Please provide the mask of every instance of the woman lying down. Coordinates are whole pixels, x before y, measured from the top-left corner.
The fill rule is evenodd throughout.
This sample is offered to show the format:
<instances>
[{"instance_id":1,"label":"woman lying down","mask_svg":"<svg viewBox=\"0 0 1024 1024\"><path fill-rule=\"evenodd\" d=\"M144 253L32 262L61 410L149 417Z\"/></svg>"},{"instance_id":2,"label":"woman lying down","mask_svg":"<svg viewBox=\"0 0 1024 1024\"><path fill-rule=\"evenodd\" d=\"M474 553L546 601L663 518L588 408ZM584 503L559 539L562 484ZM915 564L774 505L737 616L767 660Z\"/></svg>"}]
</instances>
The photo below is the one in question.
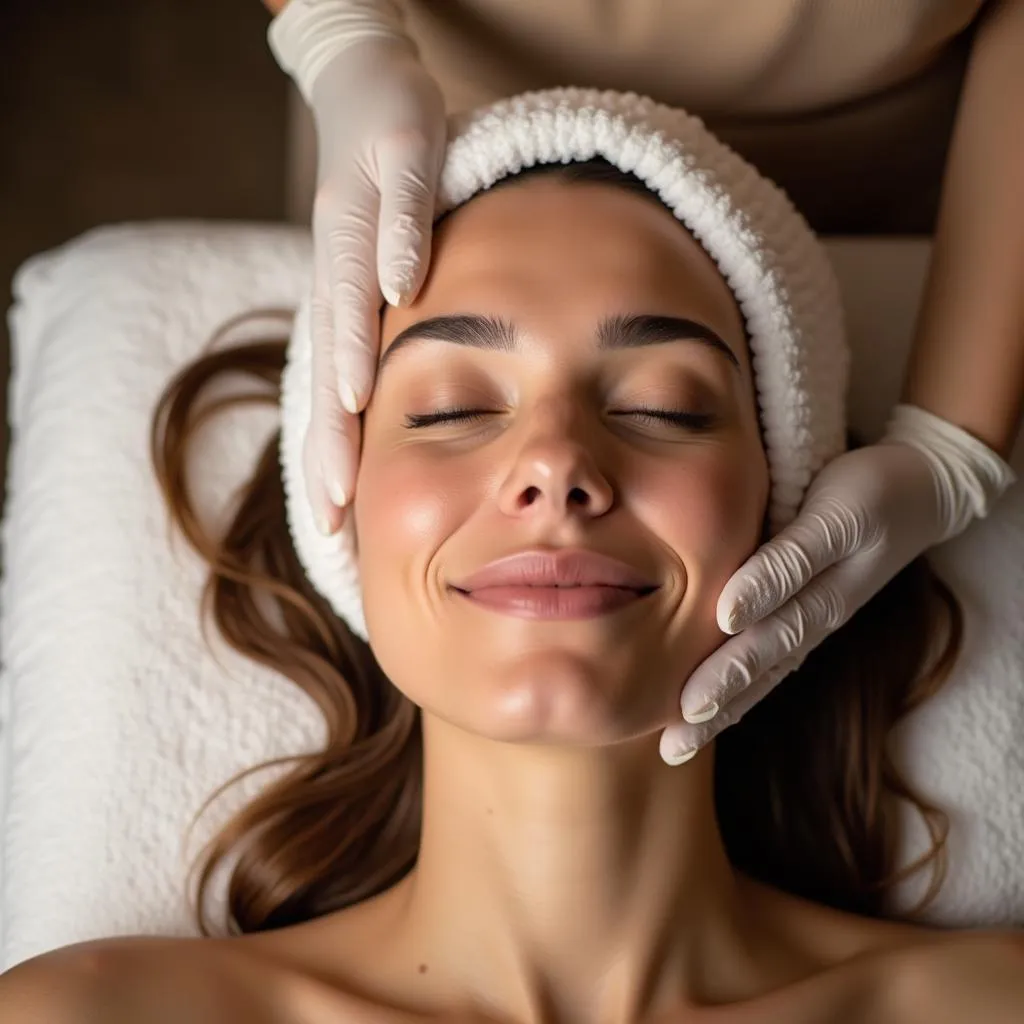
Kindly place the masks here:
<instances>
[{"instance_id":1,"label":"woman lying down","mask_svg":"<svg viewBox=\"0 0 1024 1024\"><path fill-rule=\"evenodd\" d=\"M714 611L723 584L765 536L794 515L812 471L841 449L846 359L837 294L821 249L782 195L687 117L630 97L565 90L504 103L465 122L451 140L430 280L413 306L384 310L378 384L363 420L362 460L352 520L339 543L316 533L302 487L302 433L308 418L308 342L259 343L207 355L185 369L164 394L153 429L157 468L179 525L210 562L214 616L230 643L296 682L324 709L330 740L246 805L204 854L195 905L203 940L132 937L81 944L28 961L0 979L2 1021L227 1024L384 1024L432 1020L521 1024L816 1024L1024 1020L1024 944L1008 932L944 932L886 915L903 866L940 885L945 819L911 792L886 750L897 721L939 686L957 650L957 605L921 561L909 567L775 691L699 754L670 768L658 754L660 731L678 719L681 682L722 641ZM276 438L265 451L225 537L209 537L197 522L182 473L199 391L224 370L283 383L282 477ZM919 865L904 865L896 845L902 803L925 815L934 843ZM206 911L213 869L233 857L225 923Z\"/></svg>"}]
</instances>

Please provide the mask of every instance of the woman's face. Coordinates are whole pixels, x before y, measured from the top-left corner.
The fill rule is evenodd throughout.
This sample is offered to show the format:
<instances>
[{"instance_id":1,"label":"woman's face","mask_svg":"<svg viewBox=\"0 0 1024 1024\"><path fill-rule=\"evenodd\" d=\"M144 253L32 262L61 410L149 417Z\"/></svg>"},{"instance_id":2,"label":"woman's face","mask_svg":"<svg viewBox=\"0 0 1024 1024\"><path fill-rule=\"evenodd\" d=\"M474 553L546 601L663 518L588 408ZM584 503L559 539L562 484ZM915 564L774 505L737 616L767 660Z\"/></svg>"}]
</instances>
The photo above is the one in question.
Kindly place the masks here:
<instances>
[{"instance_id":1,"label":"woman's face","mask_svg":"<svg viewBox=\"0 0 1024 1024\"><path fill-rule=\"evenodd\" d=\"M365 610L372 648L391 681L426 712L471 732L507 742L610 744L658 730L678 719L680 684L724 638L716 626L715 605L723 585L759 542L769 487L742 318L714 263L679 223L658 204L613 185L563 182L544 175L482 194L447 218L436 231L430 276L415 305L384 313L379 378L364 420L363 449L354 509ZM491 588L470 578L495 560L521 552L565 549L594 551L633 568L630 585L585 588L575 595L545 589Z\"/></svg>"}]
</instances>

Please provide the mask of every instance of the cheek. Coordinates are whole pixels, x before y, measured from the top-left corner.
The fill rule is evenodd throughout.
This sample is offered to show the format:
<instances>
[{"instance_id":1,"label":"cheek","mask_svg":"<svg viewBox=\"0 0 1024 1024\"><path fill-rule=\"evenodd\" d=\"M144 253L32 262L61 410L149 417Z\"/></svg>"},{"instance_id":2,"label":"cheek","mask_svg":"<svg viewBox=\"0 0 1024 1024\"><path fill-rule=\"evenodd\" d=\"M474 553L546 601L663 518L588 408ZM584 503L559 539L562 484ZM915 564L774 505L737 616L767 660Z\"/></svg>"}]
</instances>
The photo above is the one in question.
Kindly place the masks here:
<instances>
[{"instance_id":1,"label":"cheek","mask_svg":"<svg viewBox=\"0 0 1024 1024\"><path fill-rule=\"evenodd\" d=\"M717 599L730 576L758 546L768 497L768 469L762 448L756 443L740 447L698 449L678 464L650 476L638 493L638 512L671 552L681 578L678 620L683 626L687 648L703 657L724 638L716 624Z\"/></svg>"},{"instance_id":2,"label":"cheek","mask_svg":"<svg viewBox=\"0 0 1024 1024\"><path fill-rule=\"evenodd\" d=\"M443 475L432 471L421 460L405 457L398 452L364 459L357 481L354 511L361 573L364 578L364 585L403 575L411 561L427 562L450 531L450 520L455 504L450 484Z\"/></svg>"},{"instance_id":3,"label":"cheek","mask_svg":"<svg viewBox=\"0 0 1024 1024\"><path fill-rule=\"evenodd\" d=\"M377 453L367 459L365 446L357 480L353 511L363 608L372 652L386 676L408 697L418 704L421 696L409 687L414 674L408 661L409 647L420 647L422 636L419 611L427 601L422 582L430 568L432 557L445 536L447 501L442 486L407 460Z\"/></svg>"},{"instance_id":4,"label":"cheek","mask_svg":"<svg viewBox=\"0 0 1024 1024\"><path fill-rule=\"evenodd\" d=\"M435 620L439 605L446 599L437 553L480 503L478 480L473 475L460 471L456 460L444 461L430 458L414 445L398 446L379 445L370 451L364 446L353 509L364 607L370 636L385 642L387 636L408 635Z\"/></svg>"},{"instance_id":5,"label":"cheek","mask_svg":"<svg viewBox=\"0 0 1024 1024\"><path fill-rule=\"evenodd\" d=\"M388 461L375 459L372 471L359 474L355 505L356 525L361 558L368 558L375 551L407 552L431 550L444 532L447 509L450 505L449 494L442 482L412 461L397 459ZM385 571L392 558L375 563L372 567L375 573Z\"/></svg>"},{"instance_id":6,"label":"cheek","mask_svg":"<svg viewBox=\"0 0 1024 1024\"><path fill-rule=\"evenodd\" d=\"M756 452L737 457L735 453L710 449L665 470L643 488L644 500L659 523L659 533L683 559L693 559L708 566L739 561L757 544L768 495L767 463L759 446Z\"/></svg>"}]
</instances>

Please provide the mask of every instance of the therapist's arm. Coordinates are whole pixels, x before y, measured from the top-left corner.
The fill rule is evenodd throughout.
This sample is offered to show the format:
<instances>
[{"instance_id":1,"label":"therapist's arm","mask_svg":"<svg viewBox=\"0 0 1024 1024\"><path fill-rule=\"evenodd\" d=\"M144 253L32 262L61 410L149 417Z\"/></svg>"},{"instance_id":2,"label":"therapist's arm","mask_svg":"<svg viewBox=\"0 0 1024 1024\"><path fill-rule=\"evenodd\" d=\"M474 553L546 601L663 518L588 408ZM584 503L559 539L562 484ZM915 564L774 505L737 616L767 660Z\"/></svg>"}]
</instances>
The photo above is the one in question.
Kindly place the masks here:
<instances>
[{"instance_id":1,"label":"therapist's arm","mask_svg":"<svg viewBox=\"0 0 1024 1024\"><path fill-rule=\"evenodd\" d=\"M1024 0L996 0L979 27L969 63L948 158L931 265L902 401L919 406L961 427L1007 458L1018 428L1024 396Z\"/></svg>"}]
</instances>

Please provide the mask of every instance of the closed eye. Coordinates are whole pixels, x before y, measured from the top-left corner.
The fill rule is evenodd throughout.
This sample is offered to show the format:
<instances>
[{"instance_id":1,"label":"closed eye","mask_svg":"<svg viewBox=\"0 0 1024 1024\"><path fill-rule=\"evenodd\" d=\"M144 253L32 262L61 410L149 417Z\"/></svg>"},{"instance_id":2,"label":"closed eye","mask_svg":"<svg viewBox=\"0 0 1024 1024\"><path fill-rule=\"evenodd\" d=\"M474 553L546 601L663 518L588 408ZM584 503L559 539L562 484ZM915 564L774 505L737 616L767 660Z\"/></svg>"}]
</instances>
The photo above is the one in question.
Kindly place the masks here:
<instances>
[{"instance_id":1,"label":"closed eye","mask_svg":"<svg viewBox=\"0 0 1024 1024\"><path fill-rule=\"evenodd\" d=\"M705 430L712 424L714 418L711 414L695 413L679 410L673 410L642 407L626 410L617 410L609 414L618 417L629 417L644 422L660 425L666 423L688 430ZM464 423L480 421L489 416L498 414L493 410L466 408L453 408L430 413L418 414L407 414L405 418L405 426L411 429L423 428L446 423Z\"/></svg>"},{"instance_id":2,"label":"closed eye","mask_svg":"<svg viewBox=\"0 0 1024 1024\"><path fill-rule=\"evenodd\" d=\"M688 430L707 430L712 424L715 418L710 414L696 413L680 410L674 410L643 407L626 410L617 410L610 414L619 417L630 417L646 423L660 425L666 423Z\"/></svg>"},{"instance_id":3,"label":"closed eye","mask_svg":"<svg viewBox=\"0 0 1024 1024\"><path fill-rule=\"evenodd\" d=\"M419 414L407 414L405 418L405 426L411 429L421 428L443 423L472 422L481 420L487 416L496 414L491 410L487 410L467 408L452 408L431 413Z\"/></svg>"}]
</instances>

